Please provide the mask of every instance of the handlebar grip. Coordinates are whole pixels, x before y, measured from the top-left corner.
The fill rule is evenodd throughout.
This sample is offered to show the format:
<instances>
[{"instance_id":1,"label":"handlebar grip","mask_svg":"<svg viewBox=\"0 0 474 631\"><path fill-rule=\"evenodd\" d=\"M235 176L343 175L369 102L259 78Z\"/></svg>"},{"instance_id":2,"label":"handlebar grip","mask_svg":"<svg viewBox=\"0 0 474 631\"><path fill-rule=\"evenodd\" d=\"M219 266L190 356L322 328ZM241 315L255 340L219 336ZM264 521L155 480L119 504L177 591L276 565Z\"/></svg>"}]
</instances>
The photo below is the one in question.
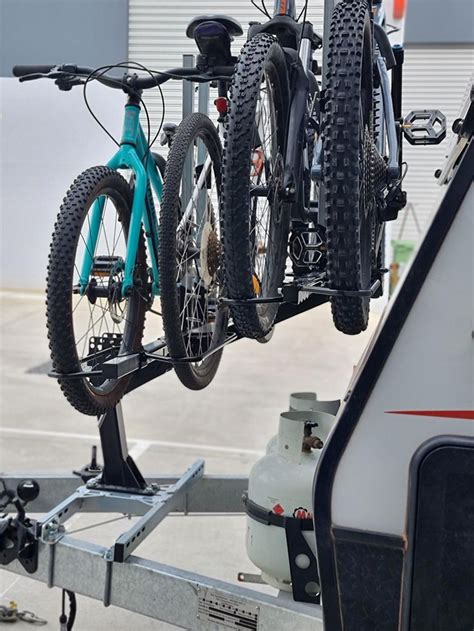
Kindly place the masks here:
<instances>
[{"instance_id":1,"label":"handlebar grip","mask_svg":"<svg viewBox=\"0 0 474 631\"><path fill-rule=\"evenodd\" d=\"M32 74L45 74L51 71L57 65L55 64L51 65L17 65L13 67L12 72L15 77L20 77Z\"/></svg>"}]
</instances>

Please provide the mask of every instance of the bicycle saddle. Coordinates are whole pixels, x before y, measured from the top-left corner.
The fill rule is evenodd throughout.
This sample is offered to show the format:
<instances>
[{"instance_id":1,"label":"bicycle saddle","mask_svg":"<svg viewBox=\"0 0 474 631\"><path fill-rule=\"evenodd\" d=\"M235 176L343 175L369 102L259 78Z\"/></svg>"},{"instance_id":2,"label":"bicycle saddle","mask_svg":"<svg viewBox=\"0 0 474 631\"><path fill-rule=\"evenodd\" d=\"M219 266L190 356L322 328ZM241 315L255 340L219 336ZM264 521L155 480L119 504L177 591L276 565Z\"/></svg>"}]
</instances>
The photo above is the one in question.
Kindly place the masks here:
<instances>
[{"instance_id":1,"label":"bicycle saddle","mask_svg":"<svg viewBox=\"0 0 474 631\"><path fill-rule=\"evenodd\" d=\"M187 27L186 34L188 38L194 38L194 32L197 26L205 22L216 22L222 25L228 32L231 38L243 35L243 30L240 23L232 17L220 14L215 14L213 15L203 15L193 18Z\"/></svg>"}]
</instances>

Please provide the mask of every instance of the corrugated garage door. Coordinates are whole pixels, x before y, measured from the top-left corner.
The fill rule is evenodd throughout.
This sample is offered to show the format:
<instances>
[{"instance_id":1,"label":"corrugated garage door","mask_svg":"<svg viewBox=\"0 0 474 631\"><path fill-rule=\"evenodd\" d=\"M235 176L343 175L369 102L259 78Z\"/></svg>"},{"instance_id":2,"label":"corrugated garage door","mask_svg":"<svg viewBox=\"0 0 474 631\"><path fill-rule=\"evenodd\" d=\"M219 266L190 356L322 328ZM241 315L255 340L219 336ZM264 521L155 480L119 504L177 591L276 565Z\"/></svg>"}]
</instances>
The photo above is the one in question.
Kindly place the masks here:
<instances>
[{"instance_id":1,"label":"corrugated garage door","mask_svg":"<svg viewBox=\"0 0 474 631\"><path fill-rule=\"evenodd\" d=\"M418 109L439 109L447 116L448 136L440 145L430 146L412 146L404 141L404 156L409 166L405 182L410 206L404 231L403 238L417 240L418 232L411 212L415 212L422 231L431 216L442 190L434 177L434 172L443 165L452 137L451 127L458 114L467 91L468 84L473 82L474 49L470 47L416 47L412 46L406 50L404 74L403 112L406 116L410 111ZM402 219L400 218L393 227L392 238L398 238Z\"/></svg>"},{"instance_id":2,"label":"corrugated garage door","mask_svg":"<svg viewBox=\"0 0 474 631\"><path fill-rule=\"evenodd\" d=\"M182 65L182 55L186 53L196 53L197 48L193 40L186 38L185 31L190 20L197 15L210 14L228 14L241 22L245 34L250 21L264 21L265 19L248 0L205 0L199 3L194 0L179 0L175 3L162 0L129 0L129 58L152 68L160 70ZM172 81L163 87L166 99L166 121L178 123L181 118L181 98L182 90L181 83ZM310 0L310 8L307 15L319 33L322 29L323 13L323 0ZM156 89L146 95L146 102L150 107L154 127L158 124L161 117L161 100ZM245 41L245 36L233 42L233 53L237 55ZM273 0L267 0L266 4L269 9L273 6ZM303 6L301 0L296 5Z\"/></svg>"},{"instance_id":3,"label":"corrugated garage door","mask_svg":"<svg viewBox=\"0 0 474 631\"><path fill-rule=\"evenodd\" d=\"M208 0L199 4L192 0L181 0L175 4L157 0L129 0L129 58L154 69L167 69L181 64L183 53L196 53L195 43L185 37L186 26L194 15L210 13L227 13L240 21L245 31L249 21L258 21L263 18L248 0ZM406 53L404 96L404 114L414 109L433 108L441 109L447 116L449 128L457 114L470 77L472 77L473 49L464 47L412 47ZM448 147L448 140L434 147L412 147L405 143L405 156L410 166L406 179L406 185L410 201L422 229L431 214L440 191L433 175L435 170L441 166ZM164 86L166 102L166 121L178 123L181 118L181 100L182 88L180 82L170 82ZM146 101L150 109L153 127L157 126L161 117L161 101L157 89L147 92ZM322 33L323 13L323 0L310 0L309 16L318 31ZM410 211L402 237L416 239L418 234ZM233 50L237 55L246 38L234 41ZM398 238L399 222L393 226L392 238ZM273 6L272 0L267 0L267 6Z\"/></svg>"}]
</instances>

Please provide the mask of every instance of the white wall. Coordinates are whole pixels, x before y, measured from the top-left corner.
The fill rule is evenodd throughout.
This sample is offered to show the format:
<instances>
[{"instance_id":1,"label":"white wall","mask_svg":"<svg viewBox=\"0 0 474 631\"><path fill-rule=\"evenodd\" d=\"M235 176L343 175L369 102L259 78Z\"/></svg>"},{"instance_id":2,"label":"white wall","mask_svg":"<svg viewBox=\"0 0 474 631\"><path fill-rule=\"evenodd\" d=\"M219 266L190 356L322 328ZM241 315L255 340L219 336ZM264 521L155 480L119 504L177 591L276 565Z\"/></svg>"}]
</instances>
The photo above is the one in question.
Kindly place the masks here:
<instances>
[{"instance_id":1,"label":"white wall","mask_svg":"<svg viewBox=\"0 0 474 631\"><path fill-rule=\"evenodd\" d=\"M0 287L42 290L45 285L46 269L50 239L58 209L67 190L77 175L88 167L105 163L114 154L115 146L89 115L83 101L81 88L76 87L70 92L60 92L52 81L44 80L21 84L14 78L0 78L0 85ZM91 84L87 91L95 112L117 138L120 134L125 98L122 92Z\"/></svg>"}]
</instances>

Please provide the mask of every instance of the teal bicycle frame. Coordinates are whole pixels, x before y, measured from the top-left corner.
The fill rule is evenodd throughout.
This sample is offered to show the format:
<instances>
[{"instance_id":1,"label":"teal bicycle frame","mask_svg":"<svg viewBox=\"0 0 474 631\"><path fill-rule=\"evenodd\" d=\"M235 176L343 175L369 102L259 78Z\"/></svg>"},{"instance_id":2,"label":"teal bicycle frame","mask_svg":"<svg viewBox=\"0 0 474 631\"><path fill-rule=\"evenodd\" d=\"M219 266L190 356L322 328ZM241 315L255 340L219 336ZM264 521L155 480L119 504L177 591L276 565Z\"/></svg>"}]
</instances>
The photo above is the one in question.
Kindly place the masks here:
<instances>
[{"instance_id":1,"label":"teal bicycle frame","mask_svg":"<svg viewBox=\"0 0 474 631\"><path fill-rule=\"evenodd\" d=\"M148 246L153 276L152 289L153 295L159 295L159 277L158 256L159 240L158 223L151 193L150 184L160 203L162 199L163 180L150 151L139 119L140 107L129 102L125 107L125 114L120 148L108 163L107 166L115 170L122 169L131 169L135 176L135 182L133 200L129 230L122 288L122 296L126 297L132 292L134 281L134 271L141 228L143 224ZM86 250L82 264L79 283L80 295L85 294L93 264L93 257L99 236L105 201L104 197L99 197L94 203L92 210Z\"/></svg>"}]
</instances>

